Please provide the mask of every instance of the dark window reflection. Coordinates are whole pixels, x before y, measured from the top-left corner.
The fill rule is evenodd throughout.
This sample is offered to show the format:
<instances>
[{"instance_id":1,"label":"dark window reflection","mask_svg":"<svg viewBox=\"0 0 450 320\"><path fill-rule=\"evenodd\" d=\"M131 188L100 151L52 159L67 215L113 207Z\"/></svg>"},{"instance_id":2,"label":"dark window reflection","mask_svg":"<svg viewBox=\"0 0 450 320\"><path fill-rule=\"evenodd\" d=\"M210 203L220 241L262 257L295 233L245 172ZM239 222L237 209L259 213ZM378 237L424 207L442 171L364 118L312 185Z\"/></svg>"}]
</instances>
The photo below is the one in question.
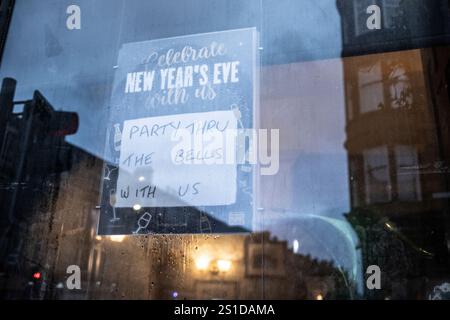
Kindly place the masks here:
<instances>
[{"instance_id":1,"label":"dark window reflection","mask_svg":"<svg viewBox=\"0 0 450 320\"><path fill-rule=\"evenodd\" d=\"M385 273L385 285L390 288L384 294L395 298L416 297L422 294L423 287L442 281L439 275L446 270L448 263L448 231L449 221L447 212L450 195L448 187L449 171L448 116L449 102L446 90L447 84L445 68L449 60L449 49L442 47L389 53L344 59L343 63L346 76L362 78L365 85L358 90L352 87L348 99L352 106L352 117L348 120L346 145L349 155L352 210L348 216L357 231L363 246L362 254L365 265L378 264ZM378 297L384 296L378 292Z\"/></svg>"},{"instance_id":2,"label":"dark window reflection","mask_svg":"<svg viewBox=\"0 0 450 320\"><path fill-rule=\"evenodd\" d=\"M62 1L33 2L17 0L0 72L3 82L0 99L0 297L10 299L359 299L427 299L439 296L450 284L450 223L449 219L450 131L450 47L432 42L420 46L411 38L448 33L448 1L436 1L429 11L419 0L375 1L387 11L382 17L383 31L372 33L365 28L366 8L372 1L219 1L161 2L110 0L82 1L84 29L89 30L89 37L80 32L68 33L57 12L66 12ZM194 218L175 219L170 210L162 210L153 222L159 229L175 231L195 224L196 235L173 235L97 236L97 230L104 162L102 158L111 89L118 50L125 43L182 35L257 26L261 39L260 127L280 130L280 170L276 175L257 177L255 233L229 235L211 234L211 220L199 207ZM382 271L382 290L366 290L365 271L369 265L378 265ZM81 290L67 290L67 266L81 266ZM115 138L121 138L118 125ZM115 193L109 195L113 204ZM105 18L97 19L100 11Z\"/></svg>"}]
</instances>

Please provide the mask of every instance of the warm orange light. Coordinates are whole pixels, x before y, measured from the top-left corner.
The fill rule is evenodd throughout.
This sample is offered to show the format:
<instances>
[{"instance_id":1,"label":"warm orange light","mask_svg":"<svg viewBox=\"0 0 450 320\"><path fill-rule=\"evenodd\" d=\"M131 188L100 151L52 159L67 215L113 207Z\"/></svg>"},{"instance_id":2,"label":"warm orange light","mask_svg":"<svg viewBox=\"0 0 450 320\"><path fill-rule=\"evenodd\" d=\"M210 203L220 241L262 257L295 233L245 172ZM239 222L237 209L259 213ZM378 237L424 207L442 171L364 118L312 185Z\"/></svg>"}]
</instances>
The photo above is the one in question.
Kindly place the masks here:
<instances>
[{"instance_id":1,"label":"warm orange light","mask_svg":"<svg viewBox=\"0 0 450 320\"><path fill-rule=\"evenodd\" d=\"M210 261L209 257L205 256L204 256L197 258L195 261L196 266L198 270L204 270L208 269L210 262Z\"/></svg>"},{"instance_id":2,"label":"warm orange light","mask_svg":"<svg viewBox=\"0 0 450 320\"><path fill-rule=\"evenodd\" d=\"M320 294L319 293L316 297L316 300L323 300L323 296Z\"/></svg>"},{"instance_id":3,"label":"warm orange light","mask_svg":"<svg viewBox=\"0 0 450 320\"><path fill-rule=\"evenodd\" d=\"M229 260L218 260L217 263L218 270L221 272L228 272L231 268L231 261Z\"/></svg>"},{"instance_id":4,"label":"warm orange light","mask_svg":"<svg viewBox=\"0 0 450 320\"><path fill-rule=\"evenodd\" d=\"M112 235L111 237L110 235L110 240L114 242L122 242L124 240L125 236L126 235Z\"/></svg>"}]
</instances>

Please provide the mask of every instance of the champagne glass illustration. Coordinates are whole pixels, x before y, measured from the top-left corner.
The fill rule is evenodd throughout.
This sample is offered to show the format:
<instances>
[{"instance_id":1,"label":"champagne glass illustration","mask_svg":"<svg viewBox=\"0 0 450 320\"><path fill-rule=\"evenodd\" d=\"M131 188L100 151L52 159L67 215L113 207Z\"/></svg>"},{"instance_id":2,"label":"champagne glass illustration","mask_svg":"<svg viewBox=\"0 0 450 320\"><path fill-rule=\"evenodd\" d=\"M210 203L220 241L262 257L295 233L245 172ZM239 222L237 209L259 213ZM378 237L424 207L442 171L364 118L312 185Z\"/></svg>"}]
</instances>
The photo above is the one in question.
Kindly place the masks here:
<instances>
[{"instance_id":1,"label":"champagne glass illustration","mask_svg":"<svg viewBox=\"0 0 450 320\"><path fill-rule=\"evenodd\" d=\"M152 216L150 213L146 212L139 218L139 219L137 223L138 225L138 229L133 232L135 234L139 234L142 229L146 229L150 223L152 218Z\"/></svg>"},{"instance_id":2,"label":"champagne glass illustration","mask_svg":"<svg viewBox=\"0 0 450 320\"><path fill-rule=\"evenodd\" d=\"M111 191L110 189L109 202L112 208L113 212L113 218L109 221L111 222L115 222L120 220L120 218L117 218L116 215L116 210L115 206L116 202L116 192L113 188Z\"/></svg>"},{"instance_id":3,"label":"champagne glass illustration","mask_svg":"<svg viewBox=\"0 0 450 320\"><path fill-rule=\"evenodd\" d=\"M114 135L113 139L114 149L116 151L120 151L121 149L121 144L122 134L120 129L120 125L121 124L117 123L115 124L114 125Z\"/></svg>"},{"instance_id":4,"label":"champagne glass illustration","mask_svg":"<svg viewBox=\"0 0 450 320\"><path fill-rule=\"evenodd\" d=\"M105 175L104 179L107 180L111 180L110 177L111 173L116 170L118 169L114 167L110 168L107 164L105 167Z\"/></svg>"},{"instance_id":5,"label":"champagne glass illustration","mask_svg":"<svg viewBox=\"0 0 450 320\"><path fill-rule=\"evenodd\" d=\"M241 128L243 129L244 128L241 118L242 120L242 114L240 110L238 105L236 104L232 104L230 107L230 108L233 112L233 113Z\"/></svg>"}]
</instances>

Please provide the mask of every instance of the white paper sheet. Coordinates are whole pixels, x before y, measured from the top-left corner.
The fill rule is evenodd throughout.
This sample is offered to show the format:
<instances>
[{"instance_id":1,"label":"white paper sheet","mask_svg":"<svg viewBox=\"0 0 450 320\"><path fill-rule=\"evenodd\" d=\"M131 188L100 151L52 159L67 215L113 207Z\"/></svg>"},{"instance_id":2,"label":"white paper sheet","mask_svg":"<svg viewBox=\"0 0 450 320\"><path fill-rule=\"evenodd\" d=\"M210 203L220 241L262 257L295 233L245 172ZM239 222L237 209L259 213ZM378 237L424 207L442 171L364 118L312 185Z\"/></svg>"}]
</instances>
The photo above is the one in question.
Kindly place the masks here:
<instances>
[{"instance_id":1,"label":"white paper sheet","mask_svg":"<svg viewBox=\"0 0 450 320\"><path fill-rule=\"evenodd\" d=\"M237 120L231 110L152 117L125 121L122 133L119 175L117 185L117 194L115 207L166 207L228 205L236 202L236 169L235 156L236 150L233 135L236 131Z\"/></svg>"}]
</instances>

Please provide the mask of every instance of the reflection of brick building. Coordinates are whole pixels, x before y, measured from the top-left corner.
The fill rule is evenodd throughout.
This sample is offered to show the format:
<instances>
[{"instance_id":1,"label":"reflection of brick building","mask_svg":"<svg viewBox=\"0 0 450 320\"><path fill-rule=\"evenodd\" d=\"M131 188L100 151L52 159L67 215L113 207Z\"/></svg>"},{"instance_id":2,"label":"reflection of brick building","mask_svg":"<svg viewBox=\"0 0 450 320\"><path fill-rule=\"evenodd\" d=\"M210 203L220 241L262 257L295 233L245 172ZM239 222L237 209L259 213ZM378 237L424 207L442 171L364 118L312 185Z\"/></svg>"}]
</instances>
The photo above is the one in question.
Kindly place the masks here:
<instances>
[{"instance_id":1,"label":"reflection of brick building","mask_svg":"<svg viewBox=\"0 0 450 320\"><path fill-rule=\"evenodd\" d=\"M330 263L299 254L294 254L285 241L271 239L269 233L246 235L216 235L212 234L178 235L96 236L98 205L103 162L73 146L70 170L60 174L58 183L46 197L38 198L30 209L32 213L27 221L27 232L21 234L20 262L21 268L11 271L7 278L3 278L1 292L10 298L59 299L206 299L217 298L240 299L307 299L348 298L352 289L347 286L347 276ZM67 290L66 285L67 274L66 270L69 265L78 265L81 269L81 290ZM42 273L42 283L34 294L27 294L30 288L31 268Z\"/></svg>"},{"instance_id":2,"label":"reflection of brick building","mask_svg":"<svg viewBox=\"0 0 450 320\"><path fill-rule=\"evenodd\" d=\"M308 256L293 253L286 242L270 238L270 233L247 235L216 235L212 234L184 235L95 236L98 212L94 209L99 198L99 180L102 163L93 157L81 154L76 164L69 174L63 174L59 194L53 209L33 223L34 228L26 242L29 255L34 251L30 243L42 239L42 234L47 234L47 243L35 258L43 266L50 267L45 270L47 285L46 298L77 299L209 299L213 298L232 299L295 299L342 298L348 297L350 289L345 286L346 276L329 262L316 260ZM82 291L68 290L57 286L65 285L67 266L72 264L80 265L82 273Z\"/></svg>"},{"instance_id":3,"label":"reflection of brick building","mask_svg":"<svg viewBox=\"0 0 450 320\"><path fill-rule=\"evenodd\" d=\"M75 298L104 299L209 299L213 298L226 299L293 299L342 298L348 297L350 289L345 286L346 276L329 262L316 260L308 256L293 253L286 242L270 238L270 233L247 235L217 235L213 234L181 235L95 236L97 212L93 210L98 200L99 180L92 177L99 177L101 170L101 163L91 156L85 156L69 175L64 177L58 199L55 206L52 229L40 231L48 233L53 245L47 248L47 262L52 268L49 272L50 297L66 299ZM65 269L70 264L79 264L82 271L82 291L73 291L65 289L54 289L59 282L65 283L66 276ZM39 238L40 232L36 232L35 237Z\"/></svg>"},{"instance_id":4,"label":"reflection of brick building","mask_svg":"<svg viewBox=\"0 0 450 320\"><path fill-rule=\"evenodd\" d=\"M343 64L346 88L347 138L345 145L348 152L352 212L348 216L355 227L359 228L363 251L365 265L379 264L386 277L386 289L381 296L418 298L423 292L423 285L428 285L426 278L438 281L448 278L448 247L449 235L448 200L450 196L448 181L450 172L449 143L449 98L447 89L449 79L443 70L449 70L449 50L444 48L404 51L345 58ZM402 290L395 289L394 281L405 283ZM381 229L373 228L370 221L381 224ZM377 236L369 235L371 231L378 232ZM394 264L395 259L404 260ZM382 237L381 233L391 234ZM390 241L398 243L394 246Z\"/></svg>"}]
</instances>

